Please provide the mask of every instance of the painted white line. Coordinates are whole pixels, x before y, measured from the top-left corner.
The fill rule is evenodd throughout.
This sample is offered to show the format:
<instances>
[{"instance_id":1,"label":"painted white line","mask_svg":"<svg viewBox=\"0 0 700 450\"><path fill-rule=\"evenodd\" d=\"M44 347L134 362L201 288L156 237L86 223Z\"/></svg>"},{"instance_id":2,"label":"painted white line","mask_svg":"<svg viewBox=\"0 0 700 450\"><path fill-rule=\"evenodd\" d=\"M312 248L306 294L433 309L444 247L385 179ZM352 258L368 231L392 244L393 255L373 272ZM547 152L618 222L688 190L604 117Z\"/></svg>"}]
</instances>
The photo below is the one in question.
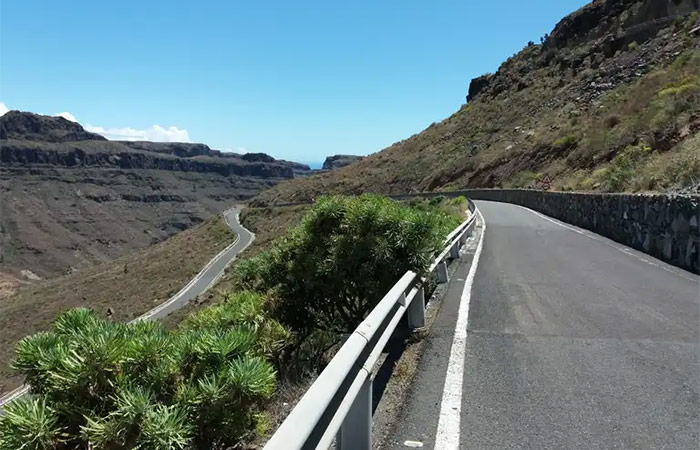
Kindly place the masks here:
<instances>
[{"instance_id":1,"label":"painted white line","mask_svg":"<svg viewBox=\"0 0 700 450\"><path fill-rule=\"evenodd\" d=\"M483 225L480 238L464 286L460 301L457 320L450 353L440 410L438 426L434 448L442 450L458 450L460 446L460 428L462 397L462 391L466 346L468 321L472 287L477 267L483 247L483 243L486 230L486 223L481 213L477 210Z\"/></svg>"},{"instance_id":2,"label":"painted white line","mask_svg":"<svg viewBox=\"0 0 700 450\"><path fill-rule=\"evenodd\" d=\"M0 399L0 407L6 404L11 402L27 393L29 390L29 385L23 385L10 392Z\"/></svg>"},{"instance_id":3,"label":"painted white line","mask_svg":"<svg viewBox=\"0 0 700 450\"><path fill-rule=\"evenodd\" d=\"M694 279L683 274L666 266L650 260L636 253L630 248L615 242L610 242L601 237L596 236L593 232L586 232L583 230L574 227L529 208L521 205L508 203L528 211L550 222L572 231L608 246L648 264L674 274L687 280L697 283L699 279Z\"/></svg>"}]
</instances>

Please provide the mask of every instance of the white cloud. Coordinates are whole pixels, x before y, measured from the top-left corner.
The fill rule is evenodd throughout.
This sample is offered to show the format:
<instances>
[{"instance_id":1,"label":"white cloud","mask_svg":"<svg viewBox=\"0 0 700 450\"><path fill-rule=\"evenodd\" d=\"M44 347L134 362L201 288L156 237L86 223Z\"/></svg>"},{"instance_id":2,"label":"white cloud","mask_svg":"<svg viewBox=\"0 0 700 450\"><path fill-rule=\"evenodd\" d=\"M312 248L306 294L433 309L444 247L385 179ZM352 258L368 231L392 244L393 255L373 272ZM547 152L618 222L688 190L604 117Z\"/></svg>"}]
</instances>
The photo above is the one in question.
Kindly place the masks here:
<instances>
[{"instance_id":1,"label":"white cloud","mask_svg":"<svg viewBox=\"0 0 700 450\"><path fill-rule=\"evenodd\" d=\"M62 117L70 121L78 123L78 120L69 112L61 112L54 115L57 117Z\"/></svg>"},{"instance_id":2,"label":"white cloud","mask_svg":"<svg viewBox=\"0 0 700 450\"><path fill-rule=\"evenodd\" d=\"M5 102L0 102L0 117L9 111L9 108L3 103Z\"/></svg>"},{"instance_id":3,"label":"white cloud","mask_svg":"<svg viewBox=\"0 0 700 450\"><path fill-rule=\"evenodd\" d=\"M111 140L143 141L166 142L191 142L189 135L187 130L172 126L166 128L158 125L153 125L152 127L144 129L126 128L106 128L99 126L94 126L87 124L84 128L88 131L102 135Z\"/></svg>"}]
</instances>

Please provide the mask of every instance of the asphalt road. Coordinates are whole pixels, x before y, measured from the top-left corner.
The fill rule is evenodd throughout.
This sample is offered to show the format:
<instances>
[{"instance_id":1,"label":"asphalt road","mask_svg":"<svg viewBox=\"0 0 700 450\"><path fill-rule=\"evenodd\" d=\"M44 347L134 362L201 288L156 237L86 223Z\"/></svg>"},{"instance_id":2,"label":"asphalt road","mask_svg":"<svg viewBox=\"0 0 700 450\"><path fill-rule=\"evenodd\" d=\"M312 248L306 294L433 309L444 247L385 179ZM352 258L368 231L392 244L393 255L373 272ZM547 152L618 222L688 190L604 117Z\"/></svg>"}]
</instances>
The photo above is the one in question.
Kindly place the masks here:
<instances>
[{"instance_id":1,"label":"asphalt road","mask_svg":"<svg viewBox=\"0 0 700 450\"><path fill-rule=\"evenodd\" d=\"M236 257L242 251L254 240L255 235L240 225L238 218L240 209L237 205L223 212L226 223L237 236L234 242L217 255L181 290L166 301L135 320L146 320L162 318L184 306L211 287L224 272L226 268ZM11 401L27 392L27 386L22 386L0 397L0 408Z\"/></svg>"},{"instance_id":2,"label":"asphalt road","mask_svg":"<svg viewBox=\"0 0 700 450\"><path fill-rule=\"evenodd\" d=\"M459 425L455 442L464 449L698 449L700 444L700 277L666 264L590 232L559 223L527 209L504 203L476 202L487 223L483 247L472 285L462 377L461 407L448 412L441 409L457 314L467 272L467 263L460 263L429 337L414 383L410 388L402 415L384 448L406 449L406 440L423 442L423 448L434 448L440 415L456 415Z\"/></svg>"},{"instance_id":3,"label":"asphalt road","mask_svg":"<svg viewBox=\"0 0 700 450\"><path fill-rule=\"evenodd\" d=\"M213 258L191 282L167 301L143 315L138 320L162 318L179 309L204 292L216 282L223 273L225 269L236 257L244 249L254 240L254 235L249 231L240 225L238 220L239 208L234 207L224 212L224 218L227 224L237 235L235 242Z\"/></svg>"}]
</instances>

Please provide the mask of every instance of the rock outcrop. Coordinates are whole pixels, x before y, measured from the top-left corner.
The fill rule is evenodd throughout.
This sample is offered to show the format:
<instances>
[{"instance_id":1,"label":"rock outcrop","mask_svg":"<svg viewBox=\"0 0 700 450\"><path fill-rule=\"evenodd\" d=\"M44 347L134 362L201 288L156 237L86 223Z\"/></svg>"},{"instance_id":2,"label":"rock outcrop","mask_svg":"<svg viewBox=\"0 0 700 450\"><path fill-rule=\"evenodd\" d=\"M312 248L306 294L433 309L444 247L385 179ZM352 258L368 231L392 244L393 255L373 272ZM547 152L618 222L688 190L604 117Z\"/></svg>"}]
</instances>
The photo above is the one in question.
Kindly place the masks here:
<instances>
[{"instance_id":1,"label":"rock outcrop","mask_svg":"<svg viewBox=\"0 0 700 450\"><path fill-rule=\"evenodd\" d=\"M331 156L328 156L323 163L322 170L334 170L343 167L347 166L363 158L362 156L350 155L335 155Z\"/></svg>"},{"instance_id":2,"label":"rock outcrop","mask_svg":"<svg viewBox=\"0 0 700 450\"><path fill-rule=\"evenodd\" d=\"M0 131L2 138L2 147L0 151L0 163L6 166L27 165L45 165L67 167L96 167L128 169L147 169L186 172L210 172L225 176L244 176L279 179L288 179L311 171L310 166L276 159L264 153L235 154L211 149L207 145L198 143L168 143L137 141L108 141L102 136L87 132L79 124L60 117L43 116L27 112L11 111L0 117Z\"/></svg>"},{"instance_id":3,"label":"rock outcrop","mask_svg":"<svg viewBox=\"0 0 700 450\"><path fill-rule=\"evenodd\" d=\"M0 139L18 139L42 142L69 142L90 140L107 141L103 136L85 131L80 124L70 121L62 117L54 117L41 115L13 110L6 113L0 117Z\"/></svg>"}]
</instances>

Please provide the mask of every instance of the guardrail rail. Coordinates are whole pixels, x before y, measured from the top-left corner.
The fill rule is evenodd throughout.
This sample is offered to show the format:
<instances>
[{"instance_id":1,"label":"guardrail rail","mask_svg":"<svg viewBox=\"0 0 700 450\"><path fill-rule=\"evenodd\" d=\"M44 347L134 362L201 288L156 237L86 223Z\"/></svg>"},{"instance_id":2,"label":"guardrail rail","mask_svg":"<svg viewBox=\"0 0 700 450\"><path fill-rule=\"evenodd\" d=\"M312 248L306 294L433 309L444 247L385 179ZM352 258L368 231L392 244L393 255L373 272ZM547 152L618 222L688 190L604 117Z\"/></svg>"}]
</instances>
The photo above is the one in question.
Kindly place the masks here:
<instances>
[{"instance_id":1,"label":"guardrail rail","mask_svg":"<svg viewBox=\"0 0 700 450\"><path fill-rule=\"evenodd\" d=\"M263 450L297 450L328 449L335 438L339 450L370 450L372 446L371 432L372 422L372 371L390 337L405 313L409 328L419 328L425 325L425 279L411 271L407 271L347 339L335 355L266 444ZM469 200L470 217L447 236L443 249L430 266L428 276L435 273L439 284L449 282L447 260L459 258L460 249L475 228L477 211L473 202Z\"/></svg>"}]
</instances>

